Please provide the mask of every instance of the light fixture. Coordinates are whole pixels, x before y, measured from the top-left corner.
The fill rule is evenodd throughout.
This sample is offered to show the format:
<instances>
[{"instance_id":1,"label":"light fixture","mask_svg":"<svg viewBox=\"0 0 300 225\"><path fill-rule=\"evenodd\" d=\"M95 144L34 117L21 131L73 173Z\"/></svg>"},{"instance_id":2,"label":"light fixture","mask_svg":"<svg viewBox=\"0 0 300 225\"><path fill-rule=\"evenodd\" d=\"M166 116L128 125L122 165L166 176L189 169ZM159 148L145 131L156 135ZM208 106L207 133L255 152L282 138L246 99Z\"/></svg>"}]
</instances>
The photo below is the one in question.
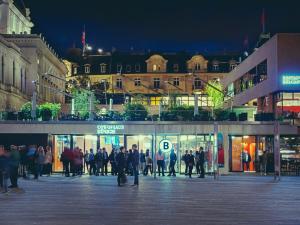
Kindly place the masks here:
<instances>
[{"instance_id":1,"label":"light fixture","mask_svg":"<svg viewBox=\"0 0 300 225\"><path fill-rule=\"evenodd\" d=\"M99 48L98 51L99 54L102 54L103 53L103 49Z\"/></svg>"}]
</instances>

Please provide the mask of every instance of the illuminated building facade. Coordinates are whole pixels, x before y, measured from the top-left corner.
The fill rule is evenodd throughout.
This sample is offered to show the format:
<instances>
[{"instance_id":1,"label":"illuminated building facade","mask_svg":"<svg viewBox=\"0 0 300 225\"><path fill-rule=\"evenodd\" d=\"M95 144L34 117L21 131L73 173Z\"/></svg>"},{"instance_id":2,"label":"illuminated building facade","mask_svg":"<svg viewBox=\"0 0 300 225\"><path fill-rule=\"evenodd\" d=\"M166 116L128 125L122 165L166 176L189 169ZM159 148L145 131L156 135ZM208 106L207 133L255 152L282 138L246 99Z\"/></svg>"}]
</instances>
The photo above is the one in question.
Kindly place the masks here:
<instances>
[{"instance_id":1,"label":"illuminated building facade","mask_svg":"<svg viewBox=\"0 0 300 225\"><path fill-rule=\"evenodd\" d=\"M104 93L108 99L113 99L114 104L122 104L129 101L133 102L137 99L142 100L143 104L150 106L157 106L161 103L166 105L171 100L176 101L177 105L194 105L194 95L199 94L198 106L207 107L212 104L204 92L204 88L207 82L211 80L218 80L224 78L230 71L236 67L238 63L238 56L229 54L216 56L210 55L205 56L200 54L193 55L186 53L136 53L132 52L126 53L113 52L115 53L88 54L82 57L78 51L76 58L73 53L67 60L70 61L69 68L71 71L71 79L75 79L79 77L84 77L89 78L91 85L99 85L99 90L95 92L101 104L106 104Z\"/></svg>"},{"instance_id":2,"label":"illuminated building facade","mask_svg":"<svg viewBox=\"0 0 300 225\"><path fill-rule=\"evenodd\" d=\"M0 2L0 111L18 111L23 104L31 100L35 87L37 92L38 102L47 102L65 103L65 97L62 93L65 89L65 76L67 72L66 66L58 57L54 50L49 46L41 35L31 34L32 23L29 16L30 11L27 8L23 9L15 6L18 1L4 0ZM46 72L59 78L58 79L51 76L45 76ZM36 88L34 82L37 84Z\"/></svg>"},{"instance_id":3,"label":"illuminated building facade","mask_svg":"<svg viewBox=\"0 0 300 225\"><path fill-rule=\"evenodd\" d=\"M274 36L255 51L247 58L237 66L235 70L231 71L228 76L221 80L223 86L227 88L228 93L232 96L231 100L234 106L240 106L245 105L257 107L257 113L273 113L277 116L288 116L293 115L297 117L300 111L300 34L285 34L281 33Z\"/></svg>"}]
</instances>

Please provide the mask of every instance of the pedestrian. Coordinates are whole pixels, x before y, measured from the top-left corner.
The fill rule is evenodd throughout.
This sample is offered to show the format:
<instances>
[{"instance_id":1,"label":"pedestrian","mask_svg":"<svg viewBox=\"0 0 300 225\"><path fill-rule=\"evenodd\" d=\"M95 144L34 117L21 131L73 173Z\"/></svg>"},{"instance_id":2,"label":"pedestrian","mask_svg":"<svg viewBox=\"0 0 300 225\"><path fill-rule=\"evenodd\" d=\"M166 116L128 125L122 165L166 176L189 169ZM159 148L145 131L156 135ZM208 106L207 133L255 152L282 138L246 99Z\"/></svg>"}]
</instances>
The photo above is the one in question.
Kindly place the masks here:
<instances>
[{"instance_id":1,"label":"pedestrian","mask_svg":"<svg viewBox=\"0 0 300 225\"><path fill-rule=\"evenodd\" d=\"M80 176L83 175L84 163L84 155L82 149L79 149L79 155L80 161L79 170L79 174Z\"/></svg>"},{"instance_id":2,"label":"pedestrian","mask_svg":"<svg viewBox=\"0 0 300 225\"><path fill-rule=\"evenodd\" d=\"M89 154L87 150L85 150L84 157L84 174L87 170L87 174L89 171Z\"/></svg>"},{"instance_id":3,"label":"pedestrian","mask_svg":"<svg viewBox=\"0 0 300 225\"><path fill-rule=\"evenodd\" d=\"M203 147L200 147L199 152L199 158L200 172L200 176L197 178L204 178L205 176L204 164L205 162L205 155L203 149Z\"/></svg>"},{"instance_id":4,"label":"pedestrian","mask_svg":"<svg viewBox=\"0 0 300 225\"><path fill-rule=\"evenodd\" d=\"M43 175L43 171L45 163L45 152L43 147L41 146L39 146L37 150L35 158L36 160L36 164L35 179L38 179L38 177Z\"/></svg>"},{"instance_id":5,"label":"pedestrian","mask_svg":"<svg viewBox=\"0 0 300 225\"><path fill-rule=\"evenodd\" d=\"M192 151L191 149L188 160L189 172L189 178L192 178L192 173L194 165L195 165L195 161L194 156Z\"/></svg>"},{"instance_id":6,"label":"pedestrian","mask_svg":"<svg viewBox=\"0 0 300 225\"><path fill-rule=\"evenodd\" d=\"M27 150L26 146L19 146L20 158L20 172L23 178L25 179L27 178L28 162L27 158L28 148Z\"/></svg>"},{"instance_id":7,"label":"pedestrian","mask_svg":"<svg viewBox=\"0 0 300 225\"><path fill-rule=\"evenodd\" d=\"M184 155L183 155L181 160L184 162L185 166L185 175L188 175L188 159L189 157L188 150L186 150Z\"/></svg>"},{"instance_id":8,"label":"pedestrian","mask_svg":"<svg viewBox=\"0 0 300 225\"><path fill-rule=\"evenodd\" d=\"M175 165L176 165L177 157L176 153L175 152L173 148L170 153L170 161L169 168L169 172L168 176L176 176Z\"/></svg>"},{"instance_id":9,"label":"pedestrian","mask_svg":"<svg viewBox=\"0 0 300 225\"><path fill-rule=\"evenodd\" d=\"M5 152L4 146L1 145L0 148L0 184L1 192L5 193L8 192L8 187L9 169L10 161L9 156L7 152L6 150Z\"/></svg>"},{"instance_id":10,"label":"pedestrian","mask_svg":"<svg viewBox=\"0 0 300 225\"><path fill-rule=\"evenodd\" d=\"M134 184L131 186L138 186L139 184L139 165L140 157L138 149L136 144L133 144L132 147L133 152L132 163L133 170L134 176Z\"/></svg>"},{"instance_id":11,"label":"pedestrian","mask_svg":"<svg viewBox=\"0 0 300 225\"><path fill-rule=\"evenodd\" d=\"M112 176L117 175L116 160L116 152L114 148L112 148L112 150L109 156L109 161L111 165L111 174Z\"/></svg>"},{"instance_id":12,"label":"pedestrian","mask_svg":"<svg viewBox=\"0 0 300 225\"><path fill-rule=\"evenodd\" d=\"M69 177L70 173L69 162L67 154L68 155L69 148L65 147L64 148L64 149L62 153L61 154L60 161L62 162L63 166L63 175L66 175L64 176Z\"/></svg>"},{"instance_id":13,"label":"pedestrian","mask_svg":"<svg viewBox=\"0 0 300 225\"><path fill-rule=\"evenodd\" d=\"M109 159L108 154L105 147L104 149L103 147L103 162L102 175L103 173L103 169L104 171L105 176L109 175L107 174L108 172L107 168Z\"/></svg>"},{"instance_id":14,"label":"pedestrian","mask_svg":"<svg viewBox=\"0 0 300 225\"><path fill-rule=\"evenodd\" d=\"M126 183L126 176L124 172L126 164L125 153L125 149L122 145L120 148L120 152L118 153L116 157L117 169L118 175L117 180L119 188L122 185L120 184Z\"/></svg>"},{"instance_id":15,"label":"pedestrian","mask_svg":"<svg viewBox=\"0 0 300 225\"><path fill-rule=\"evenodd\" d=\"M198 176L200 173L200 165L199 160L200 156L199 151L196 151L195 156L195 158L196 172Z\"/></svg>"},{"instance_id":16,"label":"pedestrian","mask_svg":"<svg viewBox=\"0 0 300 225\"><path fill-rule=\"evenodd\" d=\"M146 156L145 154L146 158L146 166L143 174L146 176L147 176L149 171L150 171L151 176L153 171L152 170L153 161L150 154L150 150L148 148L146 151Z\"/></svg>"},{"instance_id":17,"label":"pedestrian","mask_svg":"<svg viewBox=\"0 0 300 225\"><path fill-rule=\"evenodd\" d=\"M133 154L132 149L129 149L128 155L127 158L127 168L128 166L127 170L127 173L128 175L133 176Z\"/></svg>"},{"instance_id":18,"label":"pedestrian","mask_svg":"<svg viewBox=\"0 0 300 225\"><path fill-rule=\"evenodd\" d=\"M92 171L95 176L96 174L96 169L95 160L95 156L92 148L90 149L89 158L89 174L91 177L92 173Z\"/></svg>"},{"instance_id":19,"label":"pedestrian","mask_svg":"<svg viewBox=\"0 0 300 225\"><path fill-rule=\"evenodd\" d=\"M9 187L10 188L18 188L18 172L20 161L20 154L18 150L17 146L12 145L10 148L9 157L9 172L11 184Z\"/></svg>"},{"instance_id":20,"label":"pedestrian","mask_svg":"<svg viewBox=\"0 0 300 225\"><path fill-rule=\"evenodd\" d=\"M51 147L50 146L46 146L45 153L45 171L47 175L47 176L51 176L49 175L53 172L52 171L53 155L52 154Z\"/></svg>"},{"instance_id":21,"label":"pedestrian","mask_svg":"<svg viewBox=\"0 0 300 225\"><path fill-rule=\"evenodd\" d=\"M144 150L141 150L139 159L140 161L140 169L141 173L145 173L144 172L146 165L146 157L144 152L142 151Z\"/></svg>"},{"instance_id":22,"label":"pedestrian","mask_svg":"<svg viewBox=\"0 0 300 225\"><path fill-rule=\"evenodd\" d=\"M162 176L165 176L164 171L164 155L161 150L160 148L157 154L156 153L156 158L158 169L159 177L162 171Z\"/></svg>"},{"instance_id":23,"label":"pedestrian","mask_svg":"<svg viewBox=\"0 0 300 225\"><path fill-rule=\"evenodd\" d=\"M36 158L36 152L37 150L35 145L31 145L28 147L28 151L26 156L27 160L28 170L27 168L28 173L27 175L28 179L30 177L30 173L34 175L35 177L36 172L35 172L37 168L36 167L36 161L35 156Z\"/></svg>"},{"instance_id":24,"label":"pedestrian","mask_svg":"<svg viewBox=\"0 0 300 225\"><path fill-rule=\"evenodd\" d=\"M94 157L95 158L96 174L96 176L100 176L99 175L101 171L101 175L105 175L103 173L103 155L102 150L100 147Z\"/></svg>"}]
</instances>

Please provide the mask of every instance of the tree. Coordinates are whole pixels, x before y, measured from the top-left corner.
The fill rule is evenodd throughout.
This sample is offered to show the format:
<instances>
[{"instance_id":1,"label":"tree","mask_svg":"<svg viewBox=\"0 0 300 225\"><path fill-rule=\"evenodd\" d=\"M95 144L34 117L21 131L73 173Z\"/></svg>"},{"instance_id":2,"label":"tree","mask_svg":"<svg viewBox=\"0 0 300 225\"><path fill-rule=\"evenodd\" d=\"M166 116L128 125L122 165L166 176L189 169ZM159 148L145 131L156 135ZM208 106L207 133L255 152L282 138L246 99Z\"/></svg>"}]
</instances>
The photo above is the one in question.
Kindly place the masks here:
<instances>
[{"instance_id":1,"label":"tree","mask_svg":"<svg viewBox=\"0 0 300 225\"><path fill-rule=\"evenodd\" d=\"M125 106L124 114L125 120L134 121L143 121L147 118L148 114L148 112L144 105L143 104L135 103L127 103Z\"/></svg>"},{"instance_id":2,"label":"tree","mask_svg":"<svg viewBox=\"0 0 300 225\"><path fill-rule=\"evenodd\" d=\"M212 111L213 113L214 109L218 109L222 108L224 99L224 93L222 92L223 88L220 82L216 81L209 81L205 88L205 92L211 100L212 102Z\"/></svg>"},{"instance_id":3,"label":"tree","mask_svg":"<svg viewBox=\"0 0 300 225\"><path fill-rule=\"evenodd\" d=\"M74 101L74 110L76 114L78 113L80 117L85 118L87 118L89 114L89 106L90 102L89 99L90 93L88 90L82 89L73 89L72 94Z\"/></svg>"}]
</instances>

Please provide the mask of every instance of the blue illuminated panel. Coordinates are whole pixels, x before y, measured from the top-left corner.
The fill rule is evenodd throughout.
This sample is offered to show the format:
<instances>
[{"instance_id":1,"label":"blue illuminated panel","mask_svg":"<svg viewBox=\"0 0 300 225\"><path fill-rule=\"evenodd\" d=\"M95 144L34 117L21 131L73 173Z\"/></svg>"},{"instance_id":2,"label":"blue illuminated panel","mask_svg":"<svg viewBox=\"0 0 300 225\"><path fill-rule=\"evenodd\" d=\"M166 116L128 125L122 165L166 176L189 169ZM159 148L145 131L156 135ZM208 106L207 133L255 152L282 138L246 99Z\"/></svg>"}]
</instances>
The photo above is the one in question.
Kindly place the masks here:
<instances>
[{"instance_id":1,"label":"blue illuminated panel","mask_svg":"<svg viewBox=\"0 0 300 225\"><path fill-rule=\"evenodd\" d=\"M296 75L298 74L283 74L282 77L282 84L285 85L300 85L300 74Z\"/></svg>"}]
</instances>

